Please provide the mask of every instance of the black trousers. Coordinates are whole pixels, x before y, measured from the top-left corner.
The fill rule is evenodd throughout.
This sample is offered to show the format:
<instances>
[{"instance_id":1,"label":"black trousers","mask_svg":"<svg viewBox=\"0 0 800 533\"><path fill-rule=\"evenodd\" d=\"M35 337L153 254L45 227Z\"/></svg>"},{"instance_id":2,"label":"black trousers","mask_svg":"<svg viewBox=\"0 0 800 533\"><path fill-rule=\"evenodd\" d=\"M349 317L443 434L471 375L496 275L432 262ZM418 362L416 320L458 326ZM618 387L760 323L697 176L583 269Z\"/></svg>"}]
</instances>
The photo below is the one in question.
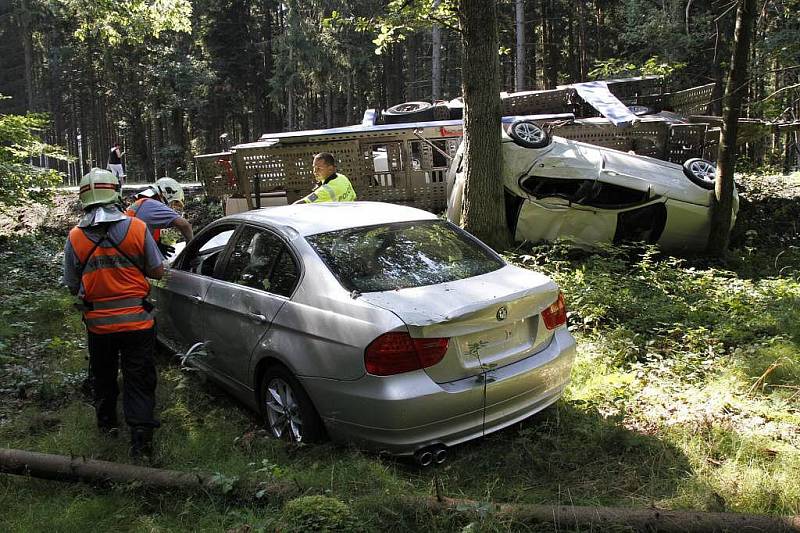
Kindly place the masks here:
<instances>
[{"instance_id":1,"label":"black trousers","mask_svg":"<svg viewBox=\"0 0 800 533\"><path fill-rule=\"evenodd\" d=\"M159 426L159 422L153 417L157 376L154 360L155 348L155 328L151 329L107 334L99 334L88 332L88 349L90 357L90 367L94 383L94 397L98 426L113 426L117 424L116 407L119 390L117 378L121 361L123 381L123 410L126 423L133 427L137 426L154 428Z\"/></svg>"}]
</instances>

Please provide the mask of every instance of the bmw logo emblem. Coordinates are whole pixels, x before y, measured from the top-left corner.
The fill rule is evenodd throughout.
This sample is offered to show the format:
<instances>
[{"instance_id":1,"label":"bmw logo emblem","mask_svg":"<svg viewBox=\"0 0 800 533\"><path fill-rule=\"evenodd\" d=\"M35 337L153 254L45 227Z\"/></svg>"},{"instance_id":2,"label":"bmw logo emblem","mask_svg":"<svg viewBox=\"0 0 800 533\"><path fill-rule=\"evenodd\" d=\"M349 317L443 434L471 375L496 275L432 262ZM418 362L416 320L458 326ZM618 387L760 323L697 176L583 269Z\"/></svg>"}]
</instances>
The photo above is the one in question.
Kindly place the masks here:
<instances>
[{"instance_id":1,"label":"bmw logo emblem","mask_svg":"<svg viewBox=\"0 0 800 533\"><path fill-rule=\"evenodd\" d=\"M508 311L506 307L505 306L501 306L498 310L496 314L496 317L498 321L502 321L506 319L508 315Z\"/></svg>"}]
</instances>

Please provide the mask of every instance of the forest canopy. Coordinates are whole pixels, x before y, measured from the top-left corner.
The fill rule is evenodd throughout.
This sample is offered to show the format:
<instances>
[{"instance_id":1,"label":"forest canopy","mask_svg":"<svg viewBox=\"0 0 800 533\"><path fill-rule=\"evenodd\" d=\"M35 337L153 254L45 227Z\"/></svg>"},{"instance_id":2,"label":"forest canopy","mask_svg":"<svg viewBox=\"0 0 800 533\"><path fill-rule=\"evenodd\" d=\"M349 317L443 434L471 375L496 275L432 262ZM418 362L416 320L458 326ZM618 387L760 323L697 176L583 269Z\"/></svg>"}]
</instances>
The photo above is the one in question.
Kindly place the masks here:
<instances>
[{"instance_id":1,"label":"forest canopy","mask_svg":"<svg viewBox=\"0 0 800 533\"><path fill-rule=\"evenodd\" d=\"M0 113L48 112L51 123L44 140L82 158L85 166L104 165L110 143L120 140L127 150L128 176L144 181L157 175L189 176L192 155L219 148L219 136L226 131L234 142L253 140L265 132L337 126L359 122L364 110L412 100L448 99L461 95L461 44L440 1L413 2L418 6L430 5L429 23L402 29L402 38L387 38L387 32L400 33L383 22L397 3L378 0L199 0L137 0L126 2L75 0L13 0L0 10L3 55L0 61L0 91L14 98L0 102ZM507 0L498 2L501 90L544 89L588 79L656 73L669 75L673 89L715 82L719 99L730 54L736 4L707 1L580 0ZM745 116L793 118L798 111L800 72L800 0L767 0L755 24ZM49 166L77 176L74 164L48 161Z\"/></svg>"}]
</instances>

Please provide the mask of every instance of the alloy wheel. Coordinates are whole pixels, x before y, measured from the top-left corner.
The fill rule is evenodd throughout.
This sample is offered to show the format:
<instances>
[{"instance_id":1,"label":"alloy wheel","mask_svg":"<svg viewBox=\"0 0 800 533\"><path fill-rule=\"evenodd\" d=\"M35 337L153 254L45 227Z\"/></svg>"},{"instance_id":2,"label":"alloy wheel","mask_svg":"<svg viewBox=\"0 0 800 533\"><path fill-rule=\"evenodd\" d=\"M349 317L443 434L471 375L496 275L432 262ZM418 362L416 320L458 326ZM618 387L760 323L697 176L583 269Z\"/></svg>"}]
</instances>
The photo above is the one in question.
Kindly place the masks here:
<instances>
[{"instance_id":1,"label":"alloy wheel","mask_svg":"<svg viewBox=\"0 0 800 533\"><path fill-rule=\"evenodd\" d=\"M529 122L520 122L514 125L514 131L518 137L522 140L532 144L540 144L546 137L544 130L536 124Z\"/></svg>"},{"instance_id":2,"label":"alloy wheel","mask_svg":"<svg viewBox=\"0 0 800 533\"><path fill-rule=\"evenodd\" d=\"M273 435L278 438L287 438L294 442L303 442L302 420L299 405L295 393L290 384L279 377L274 377L267 383L266 411L269 427Z\"/></svg>"},{"instance_id":3,"label":"alloy wheel","mask_svg":"<svg viewBox=\"0 0 800 533\"><path fill-rule=\"evenodd\" d=\"M715 180L716 170L715 166L709 162L704 160L694 160L689 166L690 171L698 178L703 180L712 182Z\"/></svg>"}]
</instances>

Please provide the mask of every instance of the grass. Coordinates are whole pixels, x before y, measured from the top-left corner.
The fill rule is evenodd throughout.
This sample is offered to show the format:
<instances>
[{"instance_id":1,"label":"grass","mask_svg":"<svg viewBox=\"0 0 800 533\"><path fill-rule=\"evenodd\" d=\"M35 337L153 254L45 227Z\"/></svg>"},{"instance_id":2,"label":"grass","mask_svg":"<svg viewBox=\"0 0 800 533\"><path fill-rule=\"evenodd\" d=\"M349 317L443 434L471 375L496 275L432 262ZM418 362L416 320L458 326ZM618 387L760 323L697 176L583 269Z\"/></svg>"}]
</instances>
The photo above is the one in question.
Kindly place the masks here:
<instances>
[{"instance_id":1,"label":"grass","mask_svg":"<svg viewBox=\"0 0 800 533\"><path fill-rule=\"evenodd\" d=\"M0 527L3 531L76 530L164 531L357 530L502 531L512 529L552 531L551 527L514 523L485 512L474 515L434 514L402 504L401 496L442 494L482 501L644 507L800 515L800 358L800 238L795 224L800 218L800 178L746 176L747 193L733 237L733 254L726 262L671 258L651 248L628 246L583 253L562 244L517 249L511 260L550 274L564 290L579 351L570 387L561 401L523 423L456 448L444 466L422 471L409 464L332 445L294 447L265 438L254 416L196 374L186 374L166 356L161 357L158 407L164 427L157 432L157 467L215 472L227 480L288 481L303 489L304 497L292 501L230 500L220 496L149 492L126 486L101 489L0 475ZM0 291L4 306L0 332L0 446L127 462L126 435L111 440L95 432L91 408L78 391L86 363L82 327L66 293L57 287L63 234L48 233L3 241L0 262L7 279Z\"/></svg>"}]
</instances>

